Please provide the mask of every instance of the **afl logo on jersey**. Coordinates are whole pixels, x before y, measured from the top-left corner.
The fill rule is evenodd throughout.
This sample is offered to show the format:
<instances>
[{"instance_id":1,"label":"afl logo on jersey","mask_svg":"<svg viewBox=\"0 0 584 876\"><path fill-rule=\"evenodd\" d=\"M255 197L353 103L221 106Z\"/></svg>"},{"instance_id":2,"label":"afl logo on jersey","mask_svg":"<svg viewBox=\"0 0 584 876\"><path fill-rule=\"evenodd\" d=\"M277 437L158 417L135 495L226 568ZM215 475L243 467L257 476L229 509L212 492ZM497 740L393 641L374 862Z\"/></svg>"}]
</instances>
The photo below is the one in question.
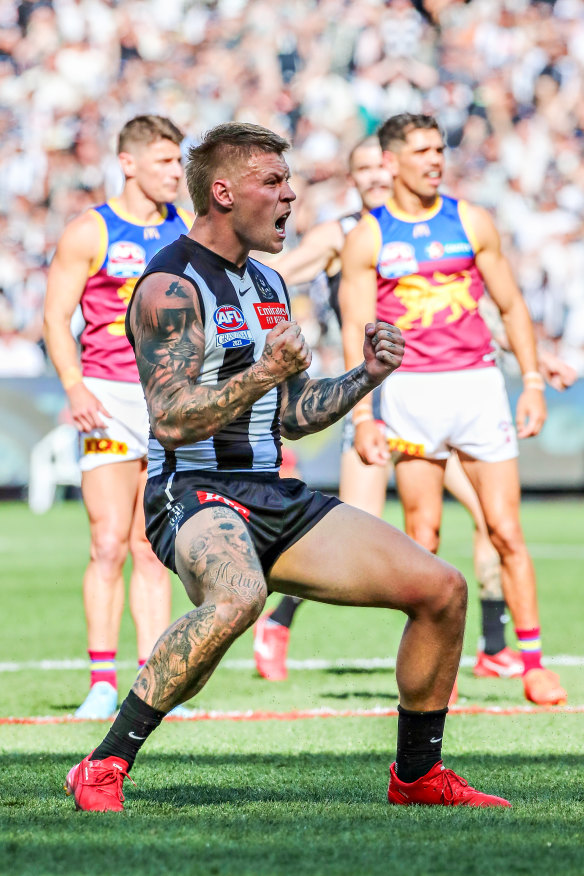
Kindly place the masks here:
<instances>
[{"instance_id":1,"label":"afl logo on jersey","mask_svg":"<svg viewBox=\"0 0 584 876\"><path fill-rule=\"evenodd\" d=\"M216 309L213 315L213 319L217 328L217 334L216 345L226 348L233 348L245 346L251 344L253 339L249 330L242 312L239 308L233 305L223 305Z\"/></svg>"},{"instance_id":2,"label":"afl logo on jersey","mask_svg":"<svg viewBox=\"0 0 584 876\"><path fill-rule=\"evenodd\" d=\"M397 241L383 245L378 262L378 271L381 276L388 279L397 278L408 274L415 273L419 270L414 247L410 243Z\"/></svg>"},{"instance_id":3,"label":"afl logo on jersey","mask_svg":"<svg viewBox=\"0 0 584 876\"><path fill-rule=\"evenodd\" d=\"M137 278L141 276L145 269L146 263L146 253L143 247L133 242L127 241L120 241L112 244L109 248L107 263L107 275L120 278Z\"/></svg>"}]
</instances>

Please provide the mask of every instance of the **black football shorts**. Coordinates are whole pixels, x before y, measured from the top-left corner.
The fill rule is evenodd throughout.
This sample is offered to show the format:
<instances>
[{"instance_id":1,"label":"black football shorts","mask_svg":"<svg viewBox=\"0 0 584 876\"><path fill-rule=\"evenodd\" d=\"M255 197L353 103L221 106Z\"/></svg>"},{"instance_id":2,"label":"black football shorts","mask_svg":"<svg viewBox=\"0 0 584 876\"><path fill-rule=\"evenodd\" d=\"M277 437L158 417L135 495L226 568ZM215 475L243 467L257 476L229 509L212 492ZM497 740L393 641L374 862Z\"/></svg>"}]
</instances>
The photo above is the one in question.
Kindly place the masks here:
<instances>
[{"instance_id":1,"label":"black football shorts","mask_svg":"<svg viewBox=\"0 0 584 876\"><path fill-rule=\"evenodd\" d=\"M175 572L175 538L181 526L198 511L214 506L229 507L237 513L246 524L266 577L278 557L305 534L334 507L340 503L339 499L308 488L302 481L291 478L281 478L275 473L214 472L201 470L159 475L148 479L144 499L147 536L156 555L166 567Z\"/></svg>"}]
</instances>

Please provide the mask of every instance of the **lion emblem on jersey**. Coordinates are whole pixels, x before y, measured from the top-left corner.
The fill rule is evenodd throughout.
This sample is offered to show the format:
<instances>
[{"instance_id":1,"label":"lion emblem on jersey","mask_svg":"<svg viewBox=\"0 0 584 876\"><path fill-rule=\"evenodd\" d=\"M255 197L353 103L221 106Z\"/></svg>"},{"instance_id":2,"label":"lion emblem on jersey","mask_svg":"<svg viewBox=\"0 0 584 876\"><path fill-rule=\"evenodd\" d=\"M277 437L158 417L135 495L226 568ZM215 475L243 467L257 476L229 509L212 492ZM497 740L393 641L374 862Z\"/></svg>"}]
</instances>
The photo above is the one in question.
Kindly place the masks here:
<instances>
[{"instance_id":1,"label":"lion emblem on jersey","mask_svg":"<svg viewBox=\"0 0 584 876\"><path fill-rule=\"evenodd\" d=\"M124 312L117 315L114 321L108 325L107 329L108 333L117 336L125 336L125 311L127 308L138 279L133 278L127 280L116 290L118 296L122 301L124 305Z\"/></svg>"},{"instance_id":2,"label":"lion emblem on jersey","mask_svg":"<svg viewBox=\"0 0 584 876\"><path fill-rule=\"evenodd\" d=\"M433 275L434 284L421 275L412 275L401 277L393 292L406 309L405 313L396 320L396 326L402 330L410 330L415 322L420 321L423 328L431 326L437 314L449 308L451 312L446 318L446 323L456 322L465 311L474 311L478 305L470 293L471 275L467 270L458 273L447 275L437 272Z\"/></svg>"}]
</instances>

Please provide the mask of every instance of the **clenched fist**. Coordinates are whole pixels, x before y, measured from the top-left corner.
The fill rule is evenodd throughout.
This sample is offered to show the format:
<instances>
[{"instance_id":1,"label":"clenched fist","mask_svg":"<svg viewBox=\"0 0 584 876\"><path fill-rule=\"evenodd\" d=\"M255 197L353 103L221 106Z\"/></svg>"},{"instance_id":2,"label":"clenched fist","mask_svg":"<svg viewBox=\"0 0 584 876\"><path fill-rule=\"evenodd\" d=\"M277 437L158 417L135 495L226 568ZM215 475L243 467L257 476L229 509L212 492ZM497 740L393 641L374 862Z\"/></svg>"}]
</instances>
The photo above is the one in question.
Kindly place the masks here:
<instances>
[{"instance_id":1,"label":"clenched fist","mask_svg":"<svg viewBox=\"0 0 584 876\"><path fill-rule=\"evenodd\" d=\"M379 321L374 324L369 322L365 327L365 337L363 349L366 369L370 376L380 382L400 366L403 358L405 347L405 342L400 330L395 326L385 322Z\"/></svg>"},{"instance_id":2,"label":"clenched fist","mask_svg":"<svg viewBox=\"0 0 584 876\"><path fill-rule=\"evenodd\" d=\"M257 364L274 378L276 384L282 382L292 376L305 370L310 366L312 359L312 354L303 336L299 325L293 321L282 321L266 335L264 350Z\"/></svg>"}]
</instances>

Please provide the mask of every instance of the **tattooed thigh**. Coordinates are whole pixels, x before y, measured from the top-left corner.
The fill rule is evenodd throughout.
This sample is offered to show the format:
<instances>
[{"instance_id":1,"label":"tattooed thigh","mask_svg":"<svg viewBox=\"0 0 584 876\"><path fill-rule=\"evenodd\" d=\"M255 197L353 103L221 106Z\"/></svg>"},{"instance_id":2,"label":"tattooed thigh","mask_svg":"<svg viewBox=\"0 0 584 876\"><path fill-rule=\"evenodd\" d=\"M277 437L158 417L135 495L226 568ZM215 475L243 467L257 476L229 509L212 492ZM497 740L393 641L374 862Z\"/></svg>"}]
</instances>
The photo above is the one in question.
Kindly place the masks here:
<instances>
[{"instance_id":1,"label":"tattooed thigh","mask_svg":"<svg viewBox=\"0 0 584 876\"><path fill-rule=\"evenodd\" d=\"M182 526L176 540L176 563L178 572L190 598L197 605L209 597L216 601L226 598L231 600L234 595L240 601L250 606L265 599L267 588L261 565L245 524L237 513L228 508L213 507L197 513Z\"/></svg>"}]
</instances>

